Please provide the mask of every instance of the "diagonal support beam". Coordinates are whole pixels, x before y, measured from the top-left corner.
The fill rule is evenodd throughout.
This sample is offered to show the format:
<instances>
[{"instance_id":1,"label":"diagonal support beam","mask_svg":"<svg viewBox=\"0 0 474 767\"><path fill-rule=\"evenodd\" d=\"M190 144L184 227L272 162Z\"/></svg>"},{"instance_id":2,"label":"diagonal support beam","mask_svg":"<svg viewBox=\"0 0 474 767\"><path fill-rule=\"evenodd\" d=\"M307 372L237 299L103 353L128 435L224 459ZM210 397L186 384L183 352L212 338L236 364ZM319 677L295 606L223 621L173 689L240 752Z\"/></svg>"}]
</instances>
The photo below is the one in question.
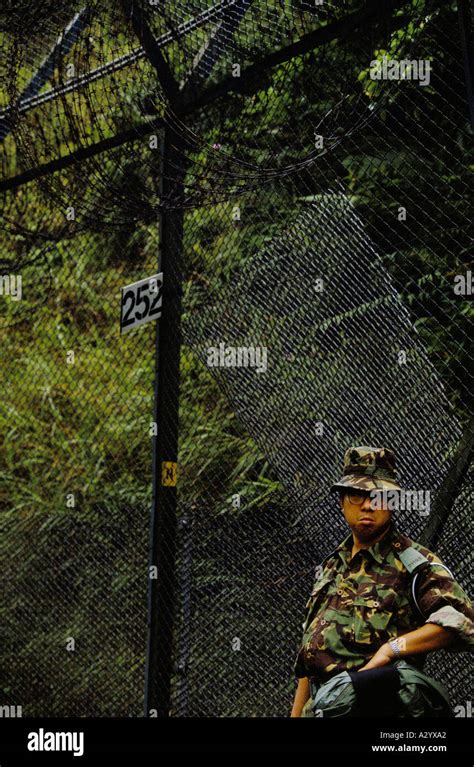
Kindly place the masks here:
<instances>
[{"instance_id":1,"label":"diagonal support beam","mask_svg":"<svg viewBox=\"0 0 474 767\"><path fill-rule=\"evenodd\" d=\"M130 19L134 30L149 60L155 69L164 92L171 106L176 107L180 101L180 91L168 63L161 52L160 47L148 24L147 20L138 3L133 0L121 0L121 4L126 14Z\"/></svg>"}]
</instances>

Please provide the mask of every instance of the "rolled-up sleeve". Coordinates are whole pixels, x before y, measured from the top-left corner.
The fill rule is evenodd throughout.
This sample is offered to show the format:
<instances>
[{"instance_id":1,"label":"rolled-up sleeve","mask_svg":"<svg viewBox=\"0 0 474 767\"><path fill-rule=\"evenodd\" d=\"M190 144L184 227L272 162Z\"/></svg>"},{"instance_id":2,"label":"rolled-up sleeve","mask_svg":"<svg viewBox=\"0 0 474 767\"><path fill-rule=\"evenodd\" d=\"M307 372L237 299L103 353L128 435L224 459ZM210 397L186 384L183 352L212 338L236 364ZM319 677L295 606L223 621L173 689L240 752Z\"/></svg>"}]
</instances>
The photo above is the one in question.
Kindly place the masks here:
<instances>
[{"instance_id":1,"label":"rolled-up sleeve","mask_svg":"<svg viewBox=\"0 0 474 767\"><path fill-rule=\"evenodd\" d=\"M443 564L438 558L433 556L431 560L433 564L419 575L419 582L416 589L417 600L424 615L426 623L434 623L453 632L454 636L453 642L445 649L452 652L468 651L474 649L474 608L471 601L463 589L444 567L438 566Z\"/></svg>"}]
</instances>

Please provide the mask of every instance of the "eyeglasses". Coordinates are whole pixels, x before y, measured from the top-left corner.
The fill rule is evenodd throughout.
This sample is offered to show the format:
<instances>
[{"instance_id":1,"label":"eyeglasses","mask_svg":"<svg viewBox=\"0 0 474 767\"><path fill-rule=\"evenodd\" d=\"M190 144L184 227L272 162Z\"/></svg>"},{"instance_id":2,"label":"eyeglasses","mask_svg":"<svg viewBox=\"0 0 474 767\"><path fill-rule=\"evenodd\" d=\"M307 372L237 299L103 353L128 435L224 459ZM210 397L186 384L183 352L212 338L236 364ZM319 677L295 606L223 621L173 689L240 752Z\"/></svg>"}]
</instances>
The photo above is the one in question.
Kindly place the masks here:
<instances>
[{"instance_id":1,"label":"eyeglasses","mask_svg":"<svg viewBox=\"0 0 474 767\"><path fill-rule=\"evenodd\" d=\"M357 505L361 505L367 497L368 498L370 499L370 494L368 493L356 493L350 492L352 493L347 493L346 496L349 500L351 504Z\"/></svg>"},{"instance_id":2,"label":"eyeglasses","mask_svg":"<svg viewBox=\"0 0 474 767\"><path fill-rule=\"evenodd\" d=\"M371 507L373 509L380 509L383 507L382 500L379 493L375 492L373 496L371 492L350 492L345 494L351 504L359 506L363 504L366 498L369 498Z\"/></svg>"}]
</instances>

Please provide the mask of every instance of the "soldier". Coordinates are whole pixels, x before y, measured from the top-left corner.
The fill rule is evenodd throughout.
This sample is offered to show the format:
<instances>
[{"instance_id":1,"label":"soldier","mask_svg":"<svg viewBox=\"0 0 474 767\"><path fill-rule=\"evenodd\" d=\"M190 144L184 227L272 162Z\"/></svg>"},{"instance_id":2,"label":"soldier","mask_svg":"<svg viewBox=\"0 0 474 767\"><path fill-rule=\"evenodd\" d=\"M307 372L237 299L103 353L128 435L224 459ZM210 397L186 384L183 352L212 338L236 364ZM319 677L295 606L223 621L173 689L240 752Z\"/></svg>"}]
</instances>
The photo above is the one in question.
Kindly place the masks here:
<instances>
[{"instance_id":1,"label":"soldier","mask_svg":"<svg viewBox=\"0 0 474 767\"><path fill-rule=\"evenodd\" d=\"M417 692L417 704L413 707L407 697L405 712L400 709L400 679L404 674L407 682L404 692L416 690L416 681L424 685L425 703L436 690L442 696L443 688L421 672L427 653L443 648L455 651L471 650L474 644L474 609L466 594L440 559L425 547L413 541L397 529L387 503L381 502L380 491L400 491L395 468L395 455L391 449L361 446L349 448L345 453L343 475L330 489L339 491L341 508L351 533L325 560L307 603L302 642L297 655L294 672L299 679L291 717L325 715L324 708L315 711L315 702L323 698L327 689L331 692L325 699L341 698L339 683L350 684L352 696L346 710L347 715L357 716L357 704L370 699L362 694L369 681L386 685L385 695L370 696L372 710L359 715L376 715L384 712L382 700L393 702L386 711L397 711L396 716L423 716L427 710L419 702L422 697ZM394 691L399 693L396 705Z\"/></svg>"}]
</instances>

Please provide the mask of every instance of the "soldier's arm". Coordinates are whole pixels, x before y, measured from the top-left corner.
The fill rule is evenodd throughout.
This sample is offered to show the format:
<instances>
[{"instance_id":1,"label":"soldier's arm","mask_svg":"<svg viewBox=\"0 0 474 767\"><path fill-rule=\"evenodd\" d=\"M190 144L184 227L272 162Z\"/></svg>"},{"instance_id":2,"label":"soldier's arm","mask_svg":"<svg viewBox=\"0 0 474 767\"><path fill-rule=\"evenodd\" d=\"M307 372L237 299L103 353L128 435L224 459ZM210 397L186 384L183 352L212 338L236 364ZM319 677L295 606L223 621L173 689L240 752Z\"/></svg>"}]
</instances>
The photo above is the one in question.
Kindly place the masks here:
<instances>
[{"instance_id":1,"label":"soldier's arm","mask_svg":"<svg viewBox=\"0 0 474 767\"><path fill-rule=\"evenodd\" d=\"M299 680L291 713L290 717L300 717L302 709L304 705L310 696L310 692L309 681L308 677L303 677L299 679Z\"/></svg>"},{"instance_id":2,"label":"soldier's arm","mask_svg":"<svg viewBox=\"0 0 474 767\"><path fill-rule=\"evenodd\" d=\"M425 624L417 629L397 638L402 641L401 657L428 652L443 648L455 652L472 649L474 642L474 609L468 596L457 582L447 571L440 567L433 567L421 574L420 581L417 591L418 601L425 618ZM367 670L394 661L394 653L387 643L382 645L369 662L359 670ZM431 554L432 561L442 565L441 560Z\"/></svg>"},{"instance_id":3,"label":"soldier's arm","mask_svg":"<svg viewBox=\"0 0 474 767\"><path fill-rule=\"evenodd\" d=\"M447 647L455 640L455 634L449 630L433 623L428 623L411 632L397 637L401 658L406 656L429 652ZM362 671L367 670L385 665L396 659L396 654L389 644L384 643L366 665L357 670Z\"/></svg>"},{"instance_id":4,"label":"soldier's arm","mask_svg":"<svg viewBox=\"0 0 474 767\"><path fill-rule=\"evenodd\" d=\"M449 631L454 640L448 645L448 649L453 652L472 650L474 643L474 608L468 596L451 574L441 567L434 566L425 572L420 574L420 583L417 589L418 600L426 621L425 625L436 625ZM432 561L442 565L441 559L431 554Z\"/></svg>"}]
</instances>

